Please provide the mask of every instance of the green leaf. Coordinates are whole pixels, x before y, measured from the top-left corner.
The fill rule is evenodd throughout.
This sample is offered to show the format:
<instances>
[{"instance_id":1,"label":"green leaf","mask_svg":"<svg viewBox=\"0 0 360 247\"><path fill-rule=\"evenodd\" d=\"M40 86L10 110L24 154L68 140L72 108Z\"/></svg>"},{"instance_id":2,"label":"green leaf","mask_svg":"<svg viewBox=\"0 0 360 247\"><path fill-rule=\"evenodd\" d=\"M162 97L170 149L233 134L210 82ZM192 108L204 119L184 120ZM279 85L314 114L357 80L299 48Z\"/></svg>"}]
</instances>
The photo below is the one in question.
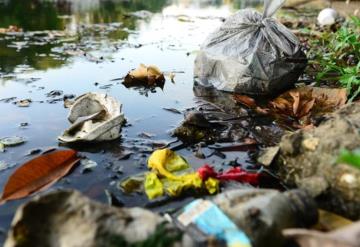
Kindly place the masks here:
<instances>
[{"instance_id":1,"label":"green leaf","mask_svg":"<svg viewBox=\"0 0 360 247\"><path fill-rule=\"evenodd\" d=\"M347 150L343 149L345 150L341 150L340 154L337 160L337 163L344 163L350 165L351 165L360 169L360 151L359 149L351 151Z\"/></svg>"}]
</instances>

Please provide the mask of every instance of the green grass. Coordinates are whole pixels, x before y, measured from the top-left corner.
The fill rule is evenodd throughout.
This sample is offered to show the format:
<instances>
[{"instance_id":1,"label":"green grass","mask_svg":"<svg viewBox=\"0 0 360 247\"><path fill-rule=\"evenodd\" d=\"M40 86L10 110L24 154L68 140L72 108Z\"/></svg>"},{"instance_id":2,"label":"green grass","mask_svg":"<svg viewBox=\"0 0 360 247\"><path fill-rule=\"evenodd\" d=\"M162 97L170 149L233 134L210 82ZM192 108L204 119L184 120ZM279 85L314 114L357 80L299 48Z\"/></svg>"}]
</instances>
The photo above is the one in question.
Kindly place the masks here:
<instances>
[{"instance_id":1,"label":"green grass","mask_svg":"<svg viewBox=\"0 0 360 247\"><path fill-rule=\"evenodd\" d=\"M320 38L316 38L310 41L309 44L311 48L309 52L310 62L317 72L315 77L318 82L323 82L329 84L334 84L346 88L348 92L349 100L350 102L360 94L360 18L356 17L352 17L346 22L335 32L327 31L323 32Z\"/></svg>"},{"instance_id":2,"label":"green grass","mask_svg":"<svg viewBox=\"0 0 360 247\"><path fill-rule=\"evenodd\" d=\"M354 166L355 167L360 168L360 149L358 149L351 151L347 150L343 150L341 151L337 160L337 163L343 163Z\"/></svg>"}]
</instances>

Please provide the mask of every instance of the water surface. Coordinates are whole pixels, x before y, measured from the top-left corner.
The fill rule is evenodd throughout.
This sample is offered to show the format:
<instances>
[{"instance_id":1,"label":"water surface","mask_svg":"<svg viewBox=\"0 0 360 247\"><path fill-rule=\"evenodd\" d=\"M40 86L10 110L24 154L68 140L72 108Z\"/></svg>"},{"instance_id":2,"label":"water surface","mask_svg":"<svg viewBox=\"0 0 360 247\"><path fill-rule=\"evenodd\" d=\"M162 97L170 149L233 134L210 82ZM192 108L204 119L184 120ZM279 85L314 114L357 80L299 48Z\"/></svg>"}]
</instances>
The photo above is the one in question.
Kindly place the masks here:
<instances>
[{"instance_id":1,"label":"water surface","mask_svg":"<svg viewBox=\"0 0 360 247\"><path fill-rule=\"evenodd\" d=\"M10 174L22 163L34 157L27 155L30 150L37 149L45 150L59 145L57 138L69 124L67 120L68 109L64 108L62 100L55 101L62 96L52 98L45 95L53 90L62 90L64 94L80 95L89 92L100 92L109 94L122 102L124 112L129 124L122 132L122 138L105 144L94 143L73 147L86 156L100 164L91 172L82 175L80 167L75 168L71 174L51 188L75 188L100 201L106 201L104 189L112 190L127 206L142 206L148 202L143 195L132 196L124 195L116 188L117 182L127 176L146 170L146 160L154 146L168 143L175 140L171 135L171 130L183 120L183 115L166 111L162 108L174 108L181 111L194 105L196 99L193 93L193 62L200 45L208 34L222 23L222 20L237 9L251 5L257 5L259 1L173 1L159 0L109 1L92 0L64 1L37 1L9 0L0 2L0 27L15 25L22 28L24 32L4 35L0 35L0 99L15 98L0 101L0 137L13 136L21 136L26 138L26 143L20 146L8 148L5 153L0 153L0 160L12 165L12 168L0 171L0 187L2 188ZM121 83L121 79L132 69L136 68L140 63L157 65L162 71L175 73L174 84L167 78L164 88L150 91L143 89L127 89ZM0 207L0 227L7 230L16 207L29 198L7 203ZM204 161L196 158L188 149L180 150L194 167L202 165ZM120 160L128 148L139 145L139 153L126 160ZM21 99L32 99L31 106L22 108L13 103ZM228 153L226 161L239 157L245 162L246 153ZM215 165L226 162L217 156L206 161ZM123 166L123 174L112 172L113 164ZM134 17L131 12L144 10L151 11L143 16ZM149 140L138 137L141 132L151 133L153 137ZM20 127L21 123L28 123L27 127ZM0 234L1 243L5 234Z\"/></svg>"}]
</instances>

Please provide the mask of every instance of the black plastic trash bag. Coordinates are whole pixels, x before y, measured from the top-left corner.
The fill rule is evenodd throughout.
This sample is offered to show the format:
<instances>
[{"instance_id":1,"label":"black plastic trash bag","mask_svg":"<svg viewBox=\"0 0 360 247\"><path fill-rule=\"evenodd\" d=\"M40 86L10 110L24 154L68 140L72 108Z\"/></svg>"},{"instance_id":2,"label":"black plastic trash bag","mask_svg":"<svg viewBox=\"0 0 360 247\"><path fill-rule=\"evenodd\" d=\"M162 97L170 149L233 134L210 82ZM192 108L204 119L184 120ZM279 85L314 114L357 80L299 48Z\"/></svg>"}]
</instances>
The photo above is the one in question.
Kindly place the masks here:
<instances>
[{"instance_id":1,"label":"black plastic trash bag","mask_svg":"<svg viewBox=\"0 0 360 247\"><path fill-rule=\"evenodd\" d=\"M270 95L279 93L284 90L292 87L302 73L306 66L307 60L305 55L301 50L298 38L287 28L272 17L275 12L281 7L285 0L264 0L264 13L262 14L252 9L247 9L241 10L228 18L221 27L211 34L206 40L195 61L194 76L199 83L204 86L212 86L219 90L254 95Z\"/></svg>"}]
</instances>

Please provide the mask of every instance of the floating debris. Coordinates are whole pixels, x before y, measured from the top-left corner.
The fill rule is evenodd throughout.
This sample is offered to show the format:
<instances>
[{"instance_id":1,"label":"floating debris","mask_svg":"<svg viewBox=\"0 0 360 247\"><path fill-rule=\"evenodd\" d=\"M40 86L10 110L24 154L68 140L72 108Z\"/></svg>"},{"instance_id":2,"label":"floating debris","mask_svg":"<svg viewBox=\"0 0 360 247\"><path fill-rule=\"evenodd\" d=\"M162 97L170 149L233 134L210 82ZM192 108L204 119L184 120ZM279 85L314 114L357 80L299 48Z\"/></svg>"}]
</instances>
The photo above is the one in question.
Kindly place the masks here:
<instances>
[{"instance_id":1,"label":"floating debris","mask_svg":"<svg viewBox=\"0 0 360 247\"><path fill-rule=\"evenodd\" d=\"M71 106L68 118L72 125L60 136L58 138L61 142L68 143L83 141L105 141L117 139L120 135L121 128L125 121L124 116L121 110L122 105L113 98L105 94L93 93L88 93L75 99L75 103Z\"/></svg>"},{"instance_id":2,"label":"floating debris","mask_svg":"<svg viewBox=\"0 0 360 247\"><path fill-rule=\"evenodd\" d=\"M177 114L181 114L183 113L179 110L174 108L163 108L164 110Z\"/></svg>"},{"instance_id":3,"label":"floating debris","mask_svg":"<svg viewBox=\"0 0 360 247\"><path fill-rule=\"evenodd\" d=\"M46 94L47 97L55 97L60 96L64 93L63 92L62 90L53 90Z\"/></svg>"},{"instance_id":4,"label":"floating debris","mask_svg":"<svg viewBox=\"0 0 360 247\"><path fill-rule=\"evenodd\" d=\"M161 88L163 88L165 81L164 75L160 70L159 68L154 65L145 66L144 64L140 64L138 68L129 72L125 78L124 82L123 83L126 87L141 86L155 87L157 86Z\"/></svg>"},{"instance_id":5,"label":"floating debris","mask_svg":"<svg viewBox=\"0 0 360 247\"><path fill-rule=\"evenodd\" d=\"M81 173L91 172L94 168L98 166L98 165L95 161L88 159L83 159L80 161L81 169Z\"/></svg>"},{"instance_id":6,"label":"floating debris","mask_svg":"<svg viewBox=\"0 0 360 247\"><path fill-rule=\"evenodd\" d=\"M4 161L0 161L0 171L1 171L15 167L17 165L16 163L10 164Z\"/></svg>"},{"instance_id":7,"label":"floating debris","mask_svg":"<svg viewBox=\"0 0 360 247\"><path fill-rule=\"evenodd\" d=\"M29 106L32 101L31 99L22 99L24 100L20 100L16 102L16 105L20 107L29 107Z\"/></svg>"},{"instance_id":8,"label":"floating debris","mask_svg":"<svg viewBox=\"0 0 360 247\"><path fill-rule=\"evenodd\" d=\"M46 189L68 173L71 169L79 160L76 151L72 150L61 150L41 155L25 163L17 169L14 172L9 178L4 187L2 195L0 199L0 204L4 203L7 201L23 198L40 190Z\"/></svg>"},{"instance_id":9,"label":"floating debris","mask_svg":"<svg viewBox=\"0 0 360 247\"><path fill-rule=\"evenodd\" d=\"M4 145L5 146L16 146L24 143L26 140L25 138L17 136L12 136L14 137L8 137L0 138L0 143Z\"/></svg>"}]
</instances>

